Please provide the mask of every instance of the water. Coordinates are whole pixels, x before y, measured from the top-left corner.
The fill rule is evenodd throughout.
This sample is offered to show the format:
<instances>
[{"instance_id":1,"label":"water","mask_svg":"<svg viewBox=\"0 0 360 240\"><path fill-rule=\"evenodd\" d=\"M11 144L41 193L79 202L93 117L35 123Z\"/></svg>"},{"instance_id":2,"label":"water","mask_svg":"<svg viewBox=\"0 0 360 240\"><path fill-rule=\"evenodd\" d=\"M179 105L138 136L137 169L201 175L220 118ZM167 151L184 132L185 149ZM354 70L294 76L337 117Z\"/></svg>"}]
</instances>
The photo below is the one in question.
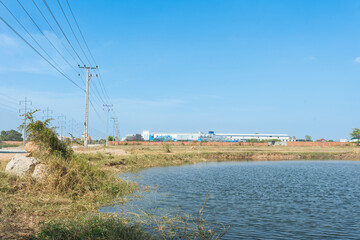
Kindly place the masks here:
<instances>
[{"instance_id":1,"label":"water","mask_svg":"<svg viewBox=\"0 0 360 240\"><path fill-rule=\"evenodd\" d=\"M144 170L136 174L129 174L122 176L138 182L143 186L158 186L157 190L149 193L144 193L145 198L131 202L131 205L146 211L177 211L197 215L204 201L208 195L205 214L208 222L220 222L231 227L223 239L360 239L360 162L346 161L274 161L272 162L242 162L208 163L175 167L155 168ZM129 205L104 208L103 211L116 211L125 212Z\"/></svg>"}]
</instances>

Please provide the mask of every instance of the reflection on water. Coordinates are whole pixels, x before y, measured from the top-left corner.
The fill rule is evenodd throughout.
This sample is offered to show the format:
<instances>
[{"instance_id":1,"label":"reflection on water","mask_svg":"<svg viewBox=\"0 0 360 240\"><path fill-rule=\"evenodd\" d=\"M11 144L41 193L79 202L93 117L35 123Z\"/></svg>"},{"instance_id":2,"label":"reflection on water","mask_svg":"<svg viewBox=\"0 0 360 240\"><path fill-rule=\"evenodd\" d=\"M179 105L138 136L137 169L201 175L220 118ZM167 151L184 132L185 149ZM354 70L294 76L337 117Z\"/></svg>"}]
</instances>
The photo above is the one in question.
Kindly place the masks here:
<instances>
[{"instance_id":1,"label":"reflection on water","mask_svg":"<svg viewBox=\"0 0 360 240\"><path fill-rule=\"evenodd\" d=\"M207 205L205 213L208 222L221 222L232 227L223 239L349 239L360 239L360 162L344 161L275 161L273 162L242 162L206 163L176 167L155 168L144 170L138 173L122 175L122 177L136 181L142 186L155 186L156 190L141 193L145 197L132 201L124 206L106 207L102 211L121 212L137 209L141 209L146 212L166 213L179 212L197 215L207 196Z\"/></svg>"}]
</instances>

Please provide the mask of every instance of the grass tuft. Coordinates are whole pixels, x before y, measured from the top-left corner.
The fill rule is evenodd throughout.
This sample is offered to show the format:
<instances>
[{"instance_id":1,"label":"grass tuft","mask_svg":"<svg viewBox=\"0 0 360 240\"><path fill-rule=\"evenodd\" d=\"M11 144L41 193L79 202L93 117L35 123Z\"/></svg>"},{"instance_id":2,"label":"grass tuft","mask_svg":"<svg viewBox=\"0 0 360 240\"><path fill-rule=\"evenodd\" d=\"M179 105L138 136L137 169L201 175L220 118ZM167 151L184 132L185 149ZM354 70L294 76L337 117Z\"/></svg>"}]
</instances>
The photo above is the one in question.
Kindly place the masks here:
<instances>
[{"instance_id":1,"label":"grass tuft","mask_svg":"<svg viewBox=\"0 0 360 240\"><path fill-rule=\"evenodd\" d=\"M139 225L126 223L125 221L119 218L99 215L93 215L91 216L79 217L75 219L67 220L54 220L45 224L41 230L32 238L35 240L48 240L46 239L59 240L65 239L69 240L92 239L125 240L147 240L154 239L149 234L144 232Z\"/></svg>"}]
</instances>

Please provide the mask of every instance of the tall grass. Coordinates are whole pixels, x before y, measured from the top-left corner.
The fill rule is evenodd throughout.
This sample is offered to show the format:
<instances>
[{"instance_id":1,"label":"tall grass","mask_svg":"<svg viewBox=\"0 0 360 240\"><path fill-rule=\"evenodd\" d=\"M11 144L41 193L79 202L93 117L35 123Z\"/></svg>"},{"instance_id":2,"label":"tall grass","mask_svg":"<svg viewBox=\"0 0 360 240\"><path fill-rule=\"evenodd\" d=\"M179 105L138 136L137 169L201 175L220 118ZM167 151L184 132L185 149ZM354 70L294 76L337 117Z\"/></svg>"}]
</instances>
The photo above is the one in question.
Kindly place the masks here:
<instances>
[{"instance_id":1,"label":"tall grass","mask_svg":"<svg viewBox=\"0 0 360 240\"><path fill-rule=\"evenodd\" d=\"M35 143L36 147L32 155L40 159L42 164L46 164L46 169L45 181L37 181L30 176L30 173L22 177L17 177L0 171L0 232L0 238L8 238L1 236L1 234L15 234L16 237L8 237L17 239L24 231L28 231L29 228L34 230L38 224L40 220L32 221L23 220L24 218L41 219L45 221L56 218L72 218L81 214L91 212L97 212L98 208L105 204L111 204L122 201L122 196L131 193L137 189L137 184L126 182L105 171L82 156L74 155L70 147L59 140L53 130L49 128L47 121L33 121L30 113L29 118L31 123L28 125L29 137Z\"/></svg>"},{"instance_id":2,"label":"tall grass","mask_svg":"<svg viewBox=\"0 0 360 240\"><path fill-rule=\"evenodd\" d=\"M165 153L171 153L171 147L169 143L165 143L164 145L163 143L163 148Z\"/></svg>"},{"instance_id":3,"label":"tall grass","mask_svg":"<svg viewBox=\"0 0 360 240\"><path fill-rule=\"evenodd\" d=\"M149 240L154 239L151 235L147 233L137 224L129 224L125 221L116 217L96 215L92 215L88 216L84 216L69 220L55 220L44 224L42 228L33 238L35 240L46 240L44 239L60 240L67 239L67 240L96 239L121 240Z\"/></svg>"}]
</instances>

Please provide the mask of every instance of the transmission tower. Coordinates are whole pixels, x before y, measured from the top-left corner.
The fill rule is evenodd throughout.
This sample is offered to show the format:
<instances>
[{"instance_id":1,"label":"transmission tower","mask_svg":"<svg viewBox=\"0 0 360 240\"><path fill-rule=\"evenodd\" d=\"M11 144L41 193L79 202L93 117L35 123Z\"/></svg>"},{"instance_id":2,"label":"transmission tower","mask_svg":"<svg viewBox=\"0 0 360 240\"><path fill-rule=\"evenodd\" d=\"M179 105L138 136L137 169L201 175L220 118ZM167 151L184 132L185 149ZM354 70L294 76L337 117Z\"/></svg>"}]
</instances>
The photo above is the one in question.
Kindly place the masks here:
<instances>
[{"instance_id":1,"label":"transmission tower","mask_svg":"<svg viewBox=\"0 0 360 240\"><path fill-rule=\"evenodd\" d=\"M112 109L112 107L113 105L106 104L102 105L107 108L103 110L106 110L107 112L107 118L106 133L106 147L108 147L108 132L109 116L109 111L113 110Z\"/></svg>"},{"instance_id":2,"label":"transmission tower","mask_svg":"<svg viewBox=\"0 0 360 240\"><path fill-rule=\"evenodd\" d=\"M19 103L20 107L22 104L24 108L23 108L19 110L20 114L23 110L24 115L23 113L24 118L23 127L23 144L25 147L26 136L27 138L26 134L27 135L26 131L27 125L26 117L27 113L31 111L31 109L28 109L28 104L32 105L32 101L28 101L27 97L26 96L24 101L20 101Z\"/></svg>"}]
</instances>

